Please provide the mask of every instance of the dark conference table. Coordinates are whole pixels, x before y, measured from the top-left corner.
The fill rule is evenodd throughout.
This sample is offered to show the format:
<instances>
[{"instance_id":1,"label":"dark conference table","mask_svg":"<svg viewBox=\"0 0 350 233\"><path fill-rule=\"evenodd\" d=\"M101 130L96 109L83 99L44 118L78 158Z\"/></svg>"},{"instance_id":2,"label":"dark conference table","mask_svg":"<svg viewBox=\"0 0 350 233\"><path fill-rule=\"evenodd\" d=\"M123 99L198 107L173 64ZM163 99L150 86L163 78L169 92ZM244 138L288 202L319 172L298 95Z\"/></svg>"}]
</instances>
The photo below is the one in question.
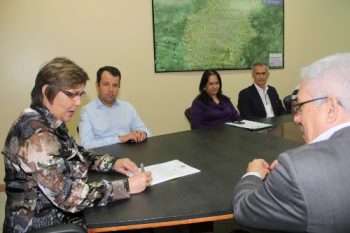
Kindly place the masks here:
<instances>
[{"instance_id":1,"label":"dark conference table","mask_svg":"<svg viewBox=\"0 0 350 233\"><path fill-rule=\"evenodd\" d=\"M90 232L100 232L159 227L220 220L233 218L231 200L234 186L245 172L248 163L255 158L263 158L269 162L274 161L281 152L301 145L300 135L295 136L295 140L286 139L279 134L286 132L285 125L291 124L292 128L291 116L286 116L270 119L268 123L278 123L276 127L261 132L251 131L230 126L224 126L173 133L149 138L146 142L138 144L119 144L93 149L99 153L106 153L124 157L128 157L137 163L143 163L145 166L177 159L202 171L195 174L158 184L150 187L143 193L132 195L130 199L115 202L103 207L97 207L84 210L87 226ZM108 179L115 178L116 174L91 174L92 179Z\"/></svg>"}]
</instances>

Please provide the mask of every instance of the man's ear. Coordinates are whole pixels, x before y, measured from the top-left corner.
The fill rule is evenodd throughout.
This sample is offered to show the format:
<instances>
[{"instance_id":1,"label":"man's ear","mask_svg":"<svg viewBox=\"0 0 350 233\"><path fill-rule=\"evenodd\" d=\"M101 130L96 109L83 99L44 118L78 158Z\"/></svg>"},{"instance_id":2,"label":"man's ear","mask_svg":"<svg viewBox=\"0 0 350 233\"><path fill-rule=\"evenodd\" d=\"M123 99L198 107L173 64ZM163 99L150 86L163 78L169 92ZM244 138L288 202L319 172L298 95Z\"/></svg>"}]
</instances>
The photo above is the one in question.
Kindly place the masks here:
<instances>
[{"instance_id":1,"label":"man's ear","mask_svg":"<svg viewBox=\"0 0 350 233\"><path fill-rule=\"evenodd\" d=\"M340 104L339 106L337 98L333 96L328 96L326 100L327 107L326 112L327 110L327 115L326 119L328 123L334 122L335 121L339 118L340 110Z\"/></svg>"},{"instance_id":2,"label":"man's ear","mask_svg":"<svg viewBox=\"0 0 350 233\"><path fill-rule=\"evenodd\" d=\"M251 78L254 80L255 69L254 67L251 71Z\"/></svg>"}]
</instances>

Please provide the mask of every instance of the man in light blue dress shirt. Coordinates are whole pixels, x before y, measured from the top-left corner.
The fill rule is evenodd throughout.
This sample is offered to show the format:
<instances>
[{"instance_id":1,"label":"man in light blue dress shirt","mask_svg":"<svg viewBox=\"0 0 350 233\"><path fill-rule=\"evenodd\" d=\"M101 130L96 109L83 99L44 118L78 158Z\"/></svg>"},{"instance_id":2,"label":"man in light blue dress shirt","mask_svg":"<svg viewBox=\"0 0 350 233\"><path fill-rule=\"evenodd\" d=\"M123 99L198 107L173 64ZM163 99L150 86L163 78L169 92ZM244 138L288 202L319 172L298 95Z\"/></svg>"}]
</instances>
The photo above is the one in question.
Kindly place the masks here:
<instances>
[{"instance_id":1,"label":"man in light blue dress shirt","mask_svg":"<svg viewBox=\"0 0 350 233\"><path fill-rule=\"evenodd\" d=\"M134 107L129 103L125 101L117 100L118 91L120 87L121 75L120 71L116 68L111 66L106 66L101 68L97 72L97 78L96 87L98 91L98 97L82 108L80 112L80 116L79 131L81 144L88 149L119 143L133 142L138 143L144 141L152 134L138 115Z\"/></svg>"}]
</instances>

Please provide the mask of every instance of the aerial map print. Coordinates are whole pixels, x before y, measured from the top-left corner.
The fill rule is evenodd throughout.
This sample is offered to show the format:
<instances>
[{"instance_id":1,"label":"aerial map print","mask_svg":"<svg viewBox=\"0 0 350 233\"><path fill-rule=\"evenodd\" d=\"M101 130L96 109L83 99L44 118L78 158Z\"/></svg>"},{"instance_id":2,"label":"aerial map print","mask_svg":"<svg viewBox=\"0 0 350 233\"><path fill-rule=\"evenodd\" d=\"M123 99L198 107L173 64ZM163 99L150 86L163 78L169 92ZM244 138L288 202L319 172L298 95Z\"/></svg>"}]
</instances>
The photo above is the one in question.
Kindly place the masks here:
<instances>
[{"instance_id":1,"label":"aerial map print","mask_svg":"<svg viewBox=\"0 0 350 233\"><path fill-rule=\"evenodd\" d=\"M268 63L273 68L283 68L284 38L284 0L153 0L154 58L156 72L188 71L211 69L249 69L254 62L261 61ZM271 58L276 60L277 56L277 62L271 62Z\"/></svg>"}]
</instances>

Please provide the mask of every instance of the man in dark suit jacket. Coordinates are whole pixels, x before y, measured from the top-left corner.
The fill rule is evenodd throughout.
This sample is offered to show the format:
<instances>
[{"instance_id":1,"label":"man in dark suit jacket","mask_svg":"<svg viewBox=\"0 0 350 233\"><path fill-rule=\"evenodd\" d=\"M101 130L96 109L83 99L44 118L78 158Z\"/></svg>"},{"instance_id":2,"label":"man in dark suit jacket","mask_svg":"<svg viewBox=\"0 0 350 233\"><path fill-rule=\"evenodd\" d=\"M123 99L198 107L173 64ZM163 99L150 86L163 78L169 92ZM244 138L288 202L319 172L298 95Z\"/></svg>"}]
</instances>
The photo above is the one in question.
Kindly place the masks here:
<instances>
[{"instance_id":1,"label":"man in dark suit jacket","mask_svg":"<svg viewBox=\"0 0 350 233\"><path fill-rule=\"evenodd\" d=\"M277 116L284 114L285 110L280 99L278 94L275 88L266 84L267 80L269 76L268 66L264 63L259 62L254 64L252 68L252 76L254 80L254 84L240 91L238 101L238 107L240 114L241 118L246 119L253 120L257 118L263 118Z\"/></svg>"},{"instance_id":2,"label":"man in dark suit jacket","mask_svg":"<svg viewBox=\"0 0 350 233\"><path fill-rule=\"evenodd\" d=\"M249 163L247 171L235 188L233 199L234 216L239 223L252 227L273 230L293 232L350 232L350 226L350 168L350 91L350 52L327 57L318 61L303 69L301 73L302 80L297 97L294 120L303 133L306 145L284 152L270 165L262 159L256 159Z\"/></svg>"}]
</instances>

